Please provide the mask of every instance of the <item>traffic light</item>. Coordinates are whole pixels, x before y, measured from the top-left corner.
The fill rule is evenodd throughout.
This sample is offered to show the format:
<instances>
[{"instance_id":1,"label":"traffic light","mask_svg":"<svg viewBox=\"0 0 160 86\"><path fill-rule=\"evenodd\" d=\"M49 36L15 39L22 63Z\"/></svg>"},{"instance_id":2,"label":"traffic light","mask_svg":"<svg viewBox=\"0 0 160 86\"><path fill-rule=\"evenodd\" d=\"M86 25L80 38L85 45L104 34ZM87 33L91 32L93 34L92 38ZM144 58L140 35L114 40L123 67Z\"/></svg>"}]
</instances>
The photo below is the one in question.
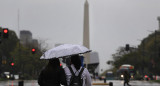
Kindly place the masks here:
<instances>
[{"instance_id":1,"label":"traffic light","mask_svg":"<svg viewBox=\"0 0 160 86\"><path fill-rule=\"evenodd\" d=\"M129 44L126 44L125 50L128 51L129 51L130 47Z\"/></svg>"},{"instance_id":2,"label":"traffic light","mask_svg":"<svg viewBox=\"0 0 160 86\"><path fill-rule=\"evenodd\" d=\"M35 54L36 50L35 48L32 48L32 54Z\"/></svg>"},{"instance_id":3,"label":"traffic light","mask_svg":"<svg viewBox=\"0 0 160 86\"><path fill-rule=\"evenodd\" d=\"M14 63L12 61L11 66L14 66Z\"/></svg>"},{"instance_id":4,"label":"traffic light","mask_svg":"<svg viewBox=\"0 0 160 86\"><path fill-rule=\"evenodd\" d=\"M3 30L3 35L2 33L3 37L4 38L8 38L9 34L9 30L6 28L4 29Z\"/></svg>"}]
</instances>

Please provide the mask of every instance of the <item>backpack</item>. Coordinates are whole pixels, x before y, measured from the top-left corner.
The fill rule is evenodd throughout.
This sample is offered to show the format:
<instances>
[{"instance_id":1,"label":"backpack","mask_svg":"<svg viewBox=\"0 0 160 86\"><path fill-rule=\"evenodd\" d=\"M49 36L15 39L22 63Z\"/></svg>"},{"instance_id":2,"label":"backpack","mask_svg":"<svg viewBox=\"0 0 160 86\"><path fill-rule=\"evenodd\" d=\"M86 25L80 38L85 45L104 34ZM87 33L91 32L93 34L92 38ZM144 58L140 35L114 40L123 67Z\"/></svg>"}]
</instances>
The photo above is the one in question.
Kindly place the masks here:
<instances>
[{"instance_id":1,"label":"backpack","mask_svg":"<svg viewBox=\"0 0 160 86\"><path fill-rule=\"evenodd\" d=\"M83 80L82 78L81 80L82 71L83 73L84 68L82 67L81 71L80 71L78 76L77 77L70 66L69 69L72 74L70 81L70 82L69 86L82 86Z\"/></svg>"}]
</instances>

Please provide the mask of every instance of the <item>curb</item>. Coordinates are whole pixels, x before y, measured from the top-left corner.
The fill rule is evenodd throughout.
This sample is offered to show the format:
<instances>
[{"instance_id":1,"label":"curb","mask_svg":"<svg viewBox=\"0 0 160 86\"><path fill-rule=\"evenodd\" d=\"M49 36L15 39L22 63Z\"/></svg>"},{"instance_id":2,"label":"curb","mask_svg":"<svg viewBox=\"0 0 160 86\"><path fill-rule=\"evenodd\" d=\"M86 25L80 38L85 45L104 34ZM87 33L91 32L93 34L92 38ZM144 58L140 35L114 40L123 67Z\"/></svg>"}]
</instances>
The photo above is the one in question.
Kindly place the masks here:
<instances>
[{"instance_id":1,"label":"curb","mask_svg":"<svg viewBox=\"0 0 160 86\"><path fill-rule=\"evenodd\" d=\"M107 83L92 83L92 85L110 85Z\"/></svg>"}]
</instances>

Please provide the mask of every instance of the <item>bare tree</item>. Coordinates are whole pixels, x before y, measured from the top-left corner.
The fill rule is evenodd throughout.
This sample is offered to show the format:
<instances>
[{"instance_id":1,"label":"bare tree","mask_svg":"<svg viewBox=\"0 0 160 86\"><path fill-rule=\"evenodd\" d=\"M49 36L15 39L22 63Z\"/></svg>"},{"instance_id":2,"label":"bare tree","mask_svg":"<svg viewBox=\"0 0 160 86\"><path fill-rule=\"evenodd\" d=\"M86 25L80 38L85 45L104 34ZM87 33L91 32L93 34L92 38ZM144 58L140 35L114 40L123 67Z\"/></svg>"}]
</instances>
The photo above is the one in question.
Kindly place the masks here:
<instances>
[{"instance_id":1,"label":"bare tree","mask_svg":"<svg viewBox=\"0 0 160 86\"><path fill-rule=\"evenodd\" d=\"M46 44L47 38L46 40L42 39L38 39L38 46L40 50L42 53L46 51L48 48L49 47L47 43Z\"/></svg>"}]
</instances>

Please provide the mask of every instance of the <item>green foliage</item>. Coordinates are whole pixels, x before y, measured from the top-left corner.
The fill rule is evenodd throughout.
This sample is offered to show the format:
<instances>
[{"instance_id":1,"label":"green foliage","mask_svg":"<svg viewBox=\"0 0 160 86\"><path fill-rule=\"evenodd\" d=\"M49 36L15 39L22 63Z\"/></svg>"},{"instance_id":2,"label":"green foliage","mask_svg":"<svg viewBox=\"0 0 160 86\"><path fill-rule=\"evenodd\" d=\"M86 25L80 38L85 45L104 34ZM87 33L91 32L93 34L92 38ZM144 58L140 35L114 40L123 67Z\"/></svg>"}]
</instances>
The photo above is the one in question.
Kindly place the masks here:
<instances>
[{"instance_id":1,"label":"green foliage","mask_svg":"<svg viewBox=\"0 0 160 86\"><path fill-rule=\"evenodd\" d=\"M7 71L14 74L21 74L21 77L23 77L27 79L36 79L38 77L39 73L44 66L46 65L47 61L45 60L40 60L40 57L42 54L40 50L41 49L36 49L36 53L34 54L32 54L30 45L26 46L22 46L19 42L19 40L15 32L10 30L9 31L9 37L6 39L5 39L1 37L0 38L2 39L2 43L0 45L0 67L1 71L0 72L4 72ZM6 60L6 64L2 64L2 60L5 60ZM14 64L14 66L11 66L11 62L15 63ZM5 59L4 58L2 59L2 57L5 57ZM1 31L2 31L1 27L0 30Z\"/></svg>"},{"instance_id":2,"label":"green foliage","mask_svg":"<svg viewBox=\"0 0 160 86\"><path fill-rule=\"evenodd\" d=\"M0 45L0 62L1 66L0 67L3 69L1 72L5 72L3 70L8 71L10 71L10 69L11 57L10 52L12 52L16 46L16 44L18 41L18 40L17 36L15 32L11 30L9 30L9 37L6 39L5 39L1 37L0 37L2 40L1 44ZM6 61L6 64L2 64L2 61ZM2 29L0 28L1 33L2 31Z\"/></svg>"},{"instance_id":3,"label":"green foliage","mask_svg":"<svg viewBox=\"0 0 160 86\"><path fill-rule=\"evenodd\" d=\"M115 58L114 65L114 67L118 69L122 64L130 64L134 66L136 71L137 71L141 72L142 68L144 69L144 73L147 74L147 73L151 73L157 75L155 74L159 74L160 69L159 65L160 65L160 38L160 32L156 32L151 34L147 37L143 39L141 43L138 47L136 51L132 52L119 56L118 55L118 60L117 57L112 57Z\"/></svg>"},{"instance_id":4,"label":"green foliage","mask_svg":"<svg viewBox=\"0 0 160 86\"><path fill-rule=\"evenodd\" d=\"M15 72L20 74L21 72L22 74L23 75L25 79L31 79L35 78L33 79L37 78L38 75L43 66L45 66L46 62L47 61L41 60L40 61L40 56L42 55L40 51L37 49L36 53L34 54L31 53L31 48L27 48L19 44L17 44L17 46L13 52L11 52L11 54L14 58L15 66L14 65L15 71ZM30 78L28 77L29 75L30 77Z\"/></svg>"}]
</instances>

